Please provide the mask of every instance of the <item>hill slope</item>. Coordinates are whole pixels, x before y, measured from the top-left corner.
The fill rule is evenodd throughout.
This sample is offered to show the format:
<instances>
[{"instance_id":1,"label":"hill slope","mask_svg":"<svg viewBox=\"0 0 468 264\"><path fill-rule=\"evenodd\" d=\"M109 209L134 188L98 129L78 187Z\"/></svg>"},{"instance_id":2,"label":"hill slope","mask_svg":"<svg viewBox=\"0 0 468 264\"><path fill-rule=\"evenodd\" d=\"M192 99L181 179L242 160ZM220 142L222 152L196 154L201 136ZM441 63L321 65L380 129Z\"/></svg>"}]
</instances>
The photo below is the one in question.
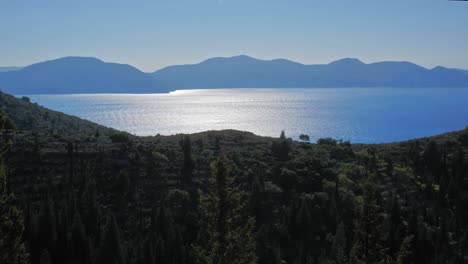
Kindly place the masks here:
<instances>
[{"instance_id":1,"label":"hill slope","mask_svg":"<svg viewBox=\"0 0 468 264\"><path fill-rule=\"evenodd\" d=\"M13 94L59 94L82 93L153 93L165 91L157 81L134 67L128 65L112 63L107 63L94 58L76 57L66 57L58 59L39 63L28 66L17 71L12 71L0 73L0 90Z\"/></svg>"},{"instance_id":2,"label":"hill slope","mask_svg":"<svg viewBox=\"0 0 468 264\"><path fill-rule=\"evenodd\" d=\"M468 87L468 71L438 67L430 70L408 62L382 62L366 64L357 59L344 59L321 65L306 65L282 59L270 60L260 60L244 55L226 58L212 58L198 64L170 66L153 73L155 79L172 89L213 88L283 88L306 87L383 87Z\"/></svg>"},{"instance_id":3,"label":"hill slope","mask_svg":"<svg viewBox=\"0 0 468 264\"><path fill-rule=\"evenodd\" d=\"M115 131L115 130L72 116L51 110L30 102L28 98L26 97L19 99L13 96L0 92L0 109L3 109L6 113L8 117L14 124L17 130L39 133L47 133L76 134L93 135L97 132L104 134L108 134Z\"/></svg>"},{"instance_id":4,"label":"hill slope","mask_svg":"<svg viewBox=\"0 0 468 264\"><path fill-rule=\"evenodd\" d=\"M27 244L32 263L40 263L46 249L54 259L54 263L90 263L92 259L96 263L115 263L114 252L121 258L127 252L128 263L154 263L157 256L163 263L178 263L195 264L193 245L207 245L199 234L210 234L213 221L204 215L203 207L227 192L218 169L231 177L226 207L213 207L213 213L230 212L224 219L236 224L226 225L226 231L239 230L235 227L251 218L255 220L256 232L242 230L242 237L234 239L243 242L246 235L251 236L256 249L251 251L260 263L307 263L324 258L330 263L335 262L335 249L339 248L343 259L366 256L362 246L368 238L372 238L374 259L394 262L411 253L416 261L410 263L462 263L468 258L468 155L468 130L450 133L434 137L390 144L358 145L323 138L316 144L292 141L286 137L276 138L259 137L247 132L231 131L215 131L186 135L143 137L129 137L124 142L103 134L91 137L74 126L94 128L95 124L46 109L5 94L0 94L0 105L17 125L19 130L10 134L0 130L2 150L6 139L11 148L0 155L8 169L8 186L18 199L17 205L23 212L24 222L14 220L15 227L24 227L23 242ZM102 258L101 248L109 248L109 240L115 249ZM232 207L233 193L238 194L240 207ZM64 129L50 134L47 126L57 126ZM224 167L214 162L220 156L224 157ZM404 246L414 237L414 246ZM98 251L86 250L92 244ZM75 253L80 252L81 260L77 260Z\"/></svg>"}]
</instances>

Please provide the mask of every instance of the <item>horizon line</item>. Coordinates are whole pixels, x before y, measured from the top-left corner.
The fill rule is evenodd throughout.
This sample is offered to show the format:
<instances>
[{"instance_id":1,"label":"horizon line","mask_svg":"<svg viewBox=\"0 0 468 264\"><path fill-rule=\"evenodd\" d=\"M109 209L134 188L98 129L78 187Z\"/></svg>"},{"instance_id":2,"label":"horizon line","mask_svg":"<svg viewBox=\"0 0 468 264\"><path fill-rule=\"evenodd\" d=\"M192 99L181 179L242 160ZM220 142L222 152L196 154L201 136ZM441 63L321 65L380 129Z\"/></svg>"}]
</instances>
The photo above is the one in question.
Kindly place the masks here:
<instances>
[{"instance_id":1,"label":"horizon line","mask_svg":"<svg viewBox=\"0 0 468 264\"><path fill-rule=\"evenodd\" d=\"M411 63L428 70L431 70L438 67L441 67L449 69L468 70L468 68L449 67L438 64L432 67L428 67L409 60L396 60L388 59L384 60L366 61L356 57L343 57L336 59L332 59L326 63L305 63L289 59L282 57L273 58L269 59L256 57L246 54L236 54L238 55L222 56L215 56L204 59L199 60L196 62L190 63L172 64L161 67L154 70L148 71L143 70L140 68L131 64L122 62L112 61L103 60L96 56L85 56L73 55L58 57L50 59L41 60L27 65L21 66L13 65L8 65L0 66L0 68L19 68L13 71L20 70L29 66L41 63L57 60L68 58L82 58L95 59L105 63L111 63L124 65L128 65L135 68L144 73L154 73L161 70L165 69L169 67L180 66L185 66L196 65L215 59L231 59L241 57L245 57L256 60L260 61L269 62L280 60L282 60L294 63L300 64L304 66L321 65L327 65L339 61L348 59L351 60L356 60L366 65L385 62L390 62Z\"/></svg>"}]
</instances>

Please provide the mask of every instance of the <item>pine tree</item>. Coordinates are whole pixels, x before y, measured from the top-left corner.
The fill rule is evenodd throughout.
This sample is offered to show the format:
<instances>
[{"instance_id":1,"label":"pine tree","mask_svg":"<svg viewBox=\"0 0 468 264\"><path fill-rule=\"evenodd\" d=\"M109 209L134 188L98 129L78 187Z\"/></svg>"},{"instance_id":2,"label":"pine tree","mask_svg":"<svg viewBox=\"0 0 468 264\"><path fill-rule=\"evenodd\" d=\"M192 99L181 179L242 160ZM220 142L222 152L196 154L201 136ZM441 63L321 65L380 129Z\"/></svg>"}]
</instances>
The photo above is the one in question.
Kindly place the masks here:
<instances>
[{"instance_id":1,"label":"pine tree","mask_svg":"<svg viewBox=\"0 0 468 264\"><path fill-rule=\"evenodd\" d=\"M91 237L97 238L99 234L99 208L97 202L97 195L96 184L94 179L90 179L86 186L85 191L84 191L81 199L82 207L83 222L87 235Z\"/></svg>"},{"instance_id":2,"label":"pine tree","mask_svg":"<svg viewBox=\"0 0 468 264\"><path fill-rule=\"evenodd\" d=\"M49 251L47 249L43 249L41 255L40 264L51 264L52 262L52 260L51 260Z\"/></svg>"},{"instance_id":3,"label":"pine tree","mask_svg":"<svg viewBox=\"0 0 468 264\"><path fill-rule=\"evenodd\" d=\"M272 154L277 157L280 161L286 161L289 159L290 145L289 141L288 140L285 135L285 131L282 131L280 137L279 141L274 141L272 145Z\"/></svg>"},{"instance_id":4,"label":"pine tree","mask_svg":"<svg viewBox=\"0 0 468 264\"><path fill-rule=\"evenodd\" d=\"M0 263L5 264L19 264L28 263L29 257L22 239L24 228L23 212L16 206L15 198L13 194L9 193L7 186L7 181L6 170L3 163L3 155L8 148L8 144L0 143ZM5 123L7 123L7 119L3 111L0 111L0 131L5 127Z\"/></svg>"},{"instance_id":5,"label":"pine tree","mask_svg":"<svg viewBox=\"0 0 468 264\"><path fill-rule=\"evenodd\" d=\"M397 258L396 264L408 264L412 263L412 253L411 249L412 245L412 240L415 238L412 236L409 236L405 237L401 244L399 252Z\"/></svg>"},{"instance_id":6,"label":"pine tree","mask_svg":"<svg viewBox=\"0 0 468 264\"><path fill-rule=\"evenodd\" d=\"M73 224L71 229L69 242L70 250L70 258L80 263L88 263L89 259L88 241L83 224L81 220L81 217L79 213L75 213Z\"/></svg>"},{"instance_id":7,"label":"pine tree","mask_svg":"<svg viewBox=\"0 0 468 264\"><path fill-rule=\"evenodd\" d=\"M101 237L101 241L95 264L124 264L123 258L123 254L122 249L120 242L120 238L119 229L116 221L114 216L111 214L108 218L107 223L102 236Z\"/></svg>"},{"instance_id":8,"label":"pine tree","mask_svg":"<svg viewBox=\"0 0 468 264\"><path fill-rule=\"evenodd\" d=\"M61 208L58 212L56 217L57 219L56 223L57 227L57 248L56 246L57 253L55 257L57 262L61 263L65 263L69 256L68 251L68 233L69 229L68 208L67 203L63 200Z\"/></svg>"},{"instance_id":9,"label":"pine tree","mask_svg":"<svg viewBox=\"0 0 468 264\"><path fill-rule=\"evenodd\" d=\"M51 257L49 251L46 249L44 249L41 254L40 260L40 264L51 264Z\"/></svg>"},{"instance_id":10,"label":"pine tree","mask_svg":"<svg viewBox=\"0 0 468 264\"><path fill-rule=\"evenodd\" d=\"M344 260L343 259L345 254L346 246L346 237L344 224L341 222L337 227L333 241L332 248L330 253L331 257L331 259L333 259L337 262L335 263L339 263Z\"/></svg>"},{"instance_id":11,"label":"pine tree","mask_svg":"<svg viewBox=\"0 0 468 264\"><path fill-rule=\"evenodd\" d=\"M170 260L175 257L176 248L181 246L176 243L176 232L171 215L170 211L164 206L162 206L156 210L151 219L151 237L152 243L155 247L153 251L155 254L156 259L158 259L159 263L170 263Z\"/></svg>"},{"instance_id":12,"label":"pine tree","mask_svg":"<svg viewBox=\"0 0 468 264\"><path fill-rule=\"evenodd\" d=\"M434 141L430 141L426 147L424 151L423 156L426 166L430 171L432 173L432 177L434 177L438 182L440 174L441 170L441 154L439 150L438 146Z\"/></svg>"},{"instance_id":13,"label":"pine tree","mask_svg":"<svg viewBox=\"0 0 468 264\"><path fill-rule=\"evenodd\" d=\"M39 214L39 237L41 246L47 248L53 257L57 239L56 224L56 219L53 199L49 195L46 200L42 200L41 207Z\"/></svg>"},{"instance_id":14,"label":"pine tree","mask_svg":"<svg viewBox=\"0 0 468 264\"><path fill-rule=\"evenodd\" d=\"M356 214L354 230L355 232L354 244L350 254L350 263L364 263L368 264L377 262L386 259L385 249L382 244L382 219L380 206L377 202L377 193L373 183L365 182L363 185L363 193L362 206L358 207Z\"/></svg>"},{"instance_id":15,"label":"pine tree","mask_svg":"<svg viewBox=\"0 0 468 264\"><path fill-rule=\"evenodd\" d=\"M391 254L391 256L395 256L398 250L398 248L401 242L401 216L400 209L397 197L393 196L391 200L391 205L389 210L388 227L389 227L388 234L388 240L387 238L389 249L389 254Z\"/></svg>"},{"instance_id":16,"label":"pine tree","mask_svg":"<svg viewBox=\"0 0 468 264\"><path fill-rule=\"evenodd\" d=\"M190 184L192 181L193 171L194 167L194 163L192 157L192 147L191 140L189 136L184 136L182 140L179 142L182 149L183 155L183 163L181 171L182 182L185 184Z\"/></svg>"},{"instance_id":17,"label":"pine tree","mask_svg":"<svg viewBox=\"0 0 468 264\"><path fill-rule=\"evenodd\" d=\"M22 240L22 235L24 230L23 215L21 211L16 207L14 195L8 193L6 189L6 181L5 170L2 164L0 162L0 263L5 264L13 264L28 263L28 255L24 244Z\"/></svg>"},{"instance_id":18,"label":"pine tree","mask_svg":"<svg viewBox=\"0 0 468 264\"><path fill-rule=\"evenodd\" d=\"M226 163L224 157L220 157L218 160L212 163L212 177L210 178L208 190L204 193L200 193L200 205L199 210L205 225L203 230L206 237L206 242L201 242L194 248L197 258L197 263L210 264L247 264L256 263L256 257L255 253L256 247L253 232L255 223L252 217L242 218L246 211L244 196L234 184L234 180L231 176L231 169Z\"/></svg>"}]
</instances>

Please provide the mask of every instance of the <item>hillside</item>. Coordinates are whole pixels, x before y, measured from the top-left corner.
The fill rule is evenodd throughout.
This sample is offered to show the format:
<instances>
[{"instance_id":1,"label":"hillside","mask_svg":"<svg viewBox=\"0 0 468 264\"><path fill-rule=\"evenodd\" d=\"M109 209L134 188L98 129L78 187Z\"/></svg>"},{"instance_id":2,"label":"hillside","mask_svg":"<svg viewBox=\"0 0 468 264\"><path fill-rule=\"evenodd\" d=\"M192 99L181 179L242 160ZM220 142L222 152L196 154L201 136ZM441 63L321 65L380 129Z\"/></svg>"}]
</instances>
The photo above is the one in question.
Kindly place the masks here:
<instances>
[{"instance_id":1,"label":"hillside","mask_svg":"<svg viewBox=\"0 0 468 264\"><path fill-rule=\"evenodd\" d=\"M167 91L158 82L146 74L135 68L129 65L104 62L95 58L77 57L67 57L58 59L34 64L23 68L19 70L0 73L0 91L18 95L31 94L60 94L83 93L155 93Z\"/></svg>"},{"instance_id":2,"label":"hillside","mask_svg":"<svg viewBox=\"0 0 468 264\"><path fill-rule=\"evenodd\" d=\"M268 88L321 87L468 87L468 71L436 67L430 70L408 62L381 62L366 64L357 59L344 59L321 65L306 65L282 59L268 60L260 60L244 55L226 58L212 58L197 64L170 66L153 73L155 79L172 89L219 88Z\"/></svg>"},{"instance_id":3,"label":"hillside","mask_svg":"<svg viewBox=\"0 0 468 264\"><path fill-rule=\"evenodd\" d=\"M45 108L29 101L29 98L25 97L21 99L15 97L11 95L0 92L0 109L2 109L6 112L8 117L14 124L17 130L46 134L46 133L67 135L70 134L75 135L73 134L93 135L98 132L104 134L108 134L116 130L114 130L79 118L71 116Z\"/></svg>"},{"instance_id":4,"label":"hillside","mask_svg":"<svg viewBox=\"0 0 468 264\"><path fill-rule=\"evenodd\" d=\"M12 141L11 149L3 156L8 170L8 183L24 212L25 240L32 264L41 263L48 255L52 263L133 263L192 264L197 259L193 245L204 247L216 242L206 242L212 231L209 227L210 220L200 206L207 206L209 201L198 196L211 191L221 172L227 172L231 190L224 208L228 214L226 232L244 224L250 216L256 221L252 229L244 229L240 233L256 246L253 252L259 263L348 263L347 259L372 259L369 264L385 258L388 264L405 257L411 263L462 263L468 256L468 129L429 138L379 145L356 145L331 139L321 139L316 143L292 141L283 135L279 138L259 137L247 132L231 131L211 131L189 135L142 137L115 136L101 133L91 136L79 131L93 131L97 125L52 111L57 127L67 127L80 121L80 128L51 133L52 129L32 129L24 124L35 118L34 123L54 126L44 112L48 110L3 94L1 101L8 115L17 125L17 130L6 138ZM370 240L370 246L363 248L363 242ZM221 213L215 206L212 213ZM236 255L241 256L243 251L236 250ZM219 160L226 160L221 166ZM230 199L237 199L234 205Z\"/></svg>"}]
</instances>

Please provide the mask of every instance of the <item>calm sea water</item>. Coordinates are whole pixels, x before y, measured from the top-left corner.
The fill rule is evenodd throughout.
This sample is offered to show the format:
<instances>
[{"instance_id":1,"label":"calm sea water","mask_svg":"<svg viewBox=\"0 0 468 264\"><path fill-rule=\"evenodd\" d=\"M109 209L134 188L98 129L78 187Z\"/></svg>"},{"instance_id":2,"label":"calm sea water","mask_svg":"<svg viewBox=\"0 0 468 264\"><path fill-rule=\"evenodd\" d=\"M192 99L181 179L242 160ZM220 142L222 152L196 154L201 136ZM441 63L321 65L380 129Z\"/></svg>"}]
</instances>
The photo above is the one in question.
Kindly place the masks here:
<instances>
[{"instance_id":1,"label":"calm sea water","mask_svg":"<svg viewBox=\"0 0 468 264\"><path fill-rule=\"evenodd\" d=\"M68 95L29 95L32 101L49 108L90 120L100 124L140 135L191 133L209 130L234 129L248 131L265 136L279 136L281 130L285 130L288 136L295 138L302 133L306 133L314 140L323 137L330 137L364 143L391 142L432 135L464 128L468 125L468 88L342 88L338 89L326 88L320 89L228 89L186 90L173 92L169 94L90 94Z\"/></svg>"}]
</instances>

